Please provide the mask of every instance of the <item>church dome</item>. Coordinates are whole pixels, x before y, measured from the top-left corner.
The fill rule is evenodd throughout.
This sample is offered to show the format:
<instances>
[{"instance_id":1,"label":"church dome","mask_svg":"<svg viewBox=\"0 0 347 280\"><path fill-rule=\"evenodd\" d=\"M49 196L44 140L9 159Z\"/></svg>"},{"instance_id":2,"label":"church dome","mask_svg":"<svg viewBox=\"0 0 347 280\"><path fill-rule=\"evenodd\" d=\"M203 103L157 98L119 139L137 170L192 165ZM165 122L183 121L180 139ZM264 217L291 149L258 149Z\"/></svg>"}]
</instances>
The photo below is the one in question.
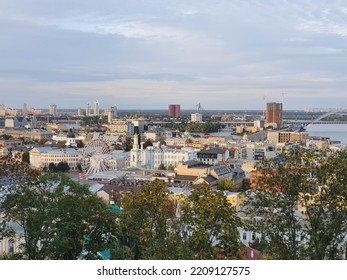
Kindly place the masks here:
<instances>
[{"instance_id":1,"label":"church dome","mask_svg":"<svg viewBox=\"0 0 347 280\"><path fill-rule=\"evenodd\" d=\"M73 132L71 128L67 134L67 138L75 138L75 134Z\"/></svg>"}]
</instances>

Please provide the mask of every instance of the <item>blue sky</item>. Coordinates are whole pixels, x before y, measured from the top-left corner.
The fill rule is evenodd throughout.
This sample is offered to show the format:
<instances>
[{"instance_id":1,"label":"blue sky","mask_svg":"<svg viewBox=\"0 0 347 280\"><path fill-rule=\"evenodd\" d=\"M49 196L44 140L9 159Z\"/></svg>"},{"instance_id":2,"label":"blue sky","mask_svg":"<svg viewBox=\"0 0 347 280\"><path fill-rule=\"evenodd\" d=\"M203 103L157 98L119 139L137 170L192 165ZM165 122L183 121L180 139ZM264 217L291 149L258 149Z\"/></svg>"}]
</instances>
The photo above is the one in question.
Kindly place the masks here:
<instances>
[{"instance_id":1,"label":"blue sky","mask_svg":"<svg viewBox=\"0 0 347 280\"><path fill-rule=\"evenodd\" d=\"M85 104L98 100L102 109L115 104L119 109L165 109L169 103L181 104L181 109L192 109L200 102L205 109L215 110L220 109L262 109L263 97L268 101L284 102L284 109L302 109L314 107L347 107L347 1L299 0L136 0L113 1L109 0L93 1L89 0L0 0L0 103L9 107L20 108L24 102L35 108L47 108L53 102L60 108L85 108Z\"/></svg>"}]
</instances>

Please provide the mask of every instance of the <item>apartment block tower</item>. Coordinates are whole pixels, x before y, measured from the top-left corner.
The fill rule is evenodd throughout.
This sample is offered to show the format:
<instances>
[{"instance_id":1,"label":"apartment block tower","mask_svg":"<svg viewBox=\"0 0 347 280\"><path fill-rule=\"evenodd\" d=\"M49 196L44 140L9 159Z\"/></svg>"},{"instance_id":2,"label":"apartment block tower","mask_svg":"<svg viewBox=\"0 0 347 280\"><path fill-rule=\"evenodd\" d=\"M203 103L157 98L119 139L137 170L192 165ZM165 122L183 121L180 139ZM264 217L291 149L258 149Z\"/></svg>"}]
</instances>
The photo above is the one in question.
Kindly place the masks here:
<instances>
[{"instance_id":1,"label":"apartment block tower","mask_svg":"<svg viewBox=\"0 0 347 280\"><path fill-rule=\"evenodd\" d=\"M55 104L51 104L49 107L49 114L51 114L53 116L57 116L57 105Z\"/></svg>"},{"instance_id":2,"label":"apartment block tower","mask_svg":"<svg viewBox=\"0 0 347 280\"><path fill-rule=\"evenodd\" d=\"M100 112L99 111L99 105L98 101L94 101L94 116L99 116Z\"/></svg>"},{"instance_id":3,"label":"apartment block tower","mask_svg":"<svg viewBox=\"0 0 347 280\"><path fill-rule=\"evenodd\" d=\"M25 102L22 107L22 114L23 116L27 116L28 114L28 110L27 105Z\"/></svg>"},{"instance_id":4,"label":"apartment block tower","mask_svg":"<svg viewBox=\"0 0 347 280\"><path fill-rule=\"evenodd\" d=\"M86 114L85 114L87 117L91 115L91 112L90 105L88 102L86 105Z\"/></svg>"},{"instance_id":5,"label":"apartment block tower","mask_svg":"<svg viewBox=\"0 0 347 280\"><path fill-rule=\"evenodd\" d=\"M168 107L168 116L174 118L179 118L180 116L180 105L178 104L169 104Z\"/></svg>"},{"instance_id":6,"label":"apartment block tower","mask_svg":"<svg viewBox=\"0 0 347 280\"><path fill-rule=\"evenodd\" d=\"M282 118L283 104L281 103L277 103L273 102L271 103L267 103L266 106L266 126L271 126L276 129L279 129L282 125Z\"/></svg>"}]
</instances>

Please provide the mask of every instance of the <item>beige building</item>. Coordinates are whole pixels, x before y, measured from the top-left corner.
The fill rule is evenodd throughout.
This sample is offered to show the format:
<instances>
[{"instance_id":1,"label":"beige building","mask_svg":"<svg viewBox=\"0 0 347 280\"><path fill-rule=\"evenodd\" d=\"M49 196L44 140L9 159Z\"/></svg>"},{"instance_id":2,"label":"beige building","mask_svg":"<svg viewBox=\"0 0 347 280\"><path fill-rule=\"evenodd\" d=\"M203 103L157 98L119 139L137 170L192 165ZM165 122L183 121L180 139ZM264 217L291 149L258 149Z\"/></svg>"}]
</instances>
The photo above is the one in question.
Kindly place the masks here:
<instances>
[{"instance_id":1,"label":"beige building","mask_svg":"<svg viewBox=\"0 0 347 280\"><path fill-rule=\"evenodd\" d=\"M242 132L254 133L258 132L260 130L259 128L254 126L249 126L240 125L236 126L236 133L239 134L244 133Z\"/></svg>"},{"instance_id":2,"label":"beige building","mask_svg":"<svg viewBox=\"0 0 347 280\"><path fill-rule=\"evenodd\" d=\"M308 139L309 135L307 132L299 132L281 131L268 131L267 138L267 139L276 143L286 143L290 142L297 143L303 143Z\"/></svg>"},{"instance_id":3,"label":"beige building","mask_svg":"<svg viewBox=\"0 0 347 280\"><path fill-rule=\"evenodd\" d=\"M117 120L112 120L111 124L108 125L109 132L113 135L125 135L130 136L134 134L134 125L131 121Z\"/></svg>"},{"instance_id":4,"label":"beige building","mask_svg":"<svg viewBox=\"0 0 347 280\"><path fill-rule=\"evenodd\" d=\"M38 141L45 140L52 140L53 134L50 132L38 130L33 130L5 130L4 133L8 135L10 135L14 138L25 138Z\"/></svg>"},{"instance_id":5,"label":"beige building","mask_svg":"<svg viewBox=\"0 0 347 280\"><path fill-rule=\"evenodd\" d=\"M197 176L197 177L207 174L208 168L208 166L203 164L199 161L187 161L185 162L178 162L177 164L176 171L177 175L186 176Z\"/></svg>"},{"instance_id":6,"label":"beige building","mask_svg":"<svg viewBox=\"0 0 347 280\"><path fill-rule=\"evenodd\" d=\"M77 166L81 159L81 150L74 148L66 148L62 149L47 147L36 147L29 152L30 156L30 163L32 167L39 169L46 167L51 163L57 164L60 162L67 162L71 170L77 170Z\"/></svg>"},{"instance_id":7,"label":"beige building","mask_svg":"<svg viewBox=\"0 0 347 280\"><path fill-rule=\"evenodd\" d=\"M5 237L1 239L0 240L0 256L13 254L20 253L21 251L21 244L20 237L19 235L15 235L15 238L11 238Z\"/></svg>"}]
</instances>

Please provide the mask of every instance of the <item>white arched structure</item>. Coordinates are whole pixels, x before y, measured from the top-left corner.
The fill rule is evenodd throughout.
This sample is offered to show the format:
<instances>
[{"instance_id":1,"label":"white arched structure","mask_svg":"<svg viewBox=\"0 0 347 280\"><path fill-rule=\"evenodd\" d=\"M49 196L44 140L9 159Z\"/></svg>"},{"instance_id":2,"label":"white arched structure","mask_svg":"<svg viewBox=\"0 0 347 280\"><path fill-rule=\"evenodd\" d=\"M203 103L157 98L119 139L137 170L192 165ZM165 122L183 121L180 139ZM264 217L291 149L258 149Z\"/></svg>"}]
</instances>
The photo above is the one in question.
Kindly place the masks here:
<instances>
[{"instance_id":1,"label":"white arched structure","mask_svg":"<svg viewBox=\"0 0 347 280\"><path fill-rule=\"evenodd\" d=\"M310 125L315 123L318 122L326 117L339 113L343 113L346 112L347 114L347 109L337 109L339 110L334 110L326 113L318 117L312 121L308 124L307 123L306 127L310 126Z\"/></svg>"}]
</instances>

